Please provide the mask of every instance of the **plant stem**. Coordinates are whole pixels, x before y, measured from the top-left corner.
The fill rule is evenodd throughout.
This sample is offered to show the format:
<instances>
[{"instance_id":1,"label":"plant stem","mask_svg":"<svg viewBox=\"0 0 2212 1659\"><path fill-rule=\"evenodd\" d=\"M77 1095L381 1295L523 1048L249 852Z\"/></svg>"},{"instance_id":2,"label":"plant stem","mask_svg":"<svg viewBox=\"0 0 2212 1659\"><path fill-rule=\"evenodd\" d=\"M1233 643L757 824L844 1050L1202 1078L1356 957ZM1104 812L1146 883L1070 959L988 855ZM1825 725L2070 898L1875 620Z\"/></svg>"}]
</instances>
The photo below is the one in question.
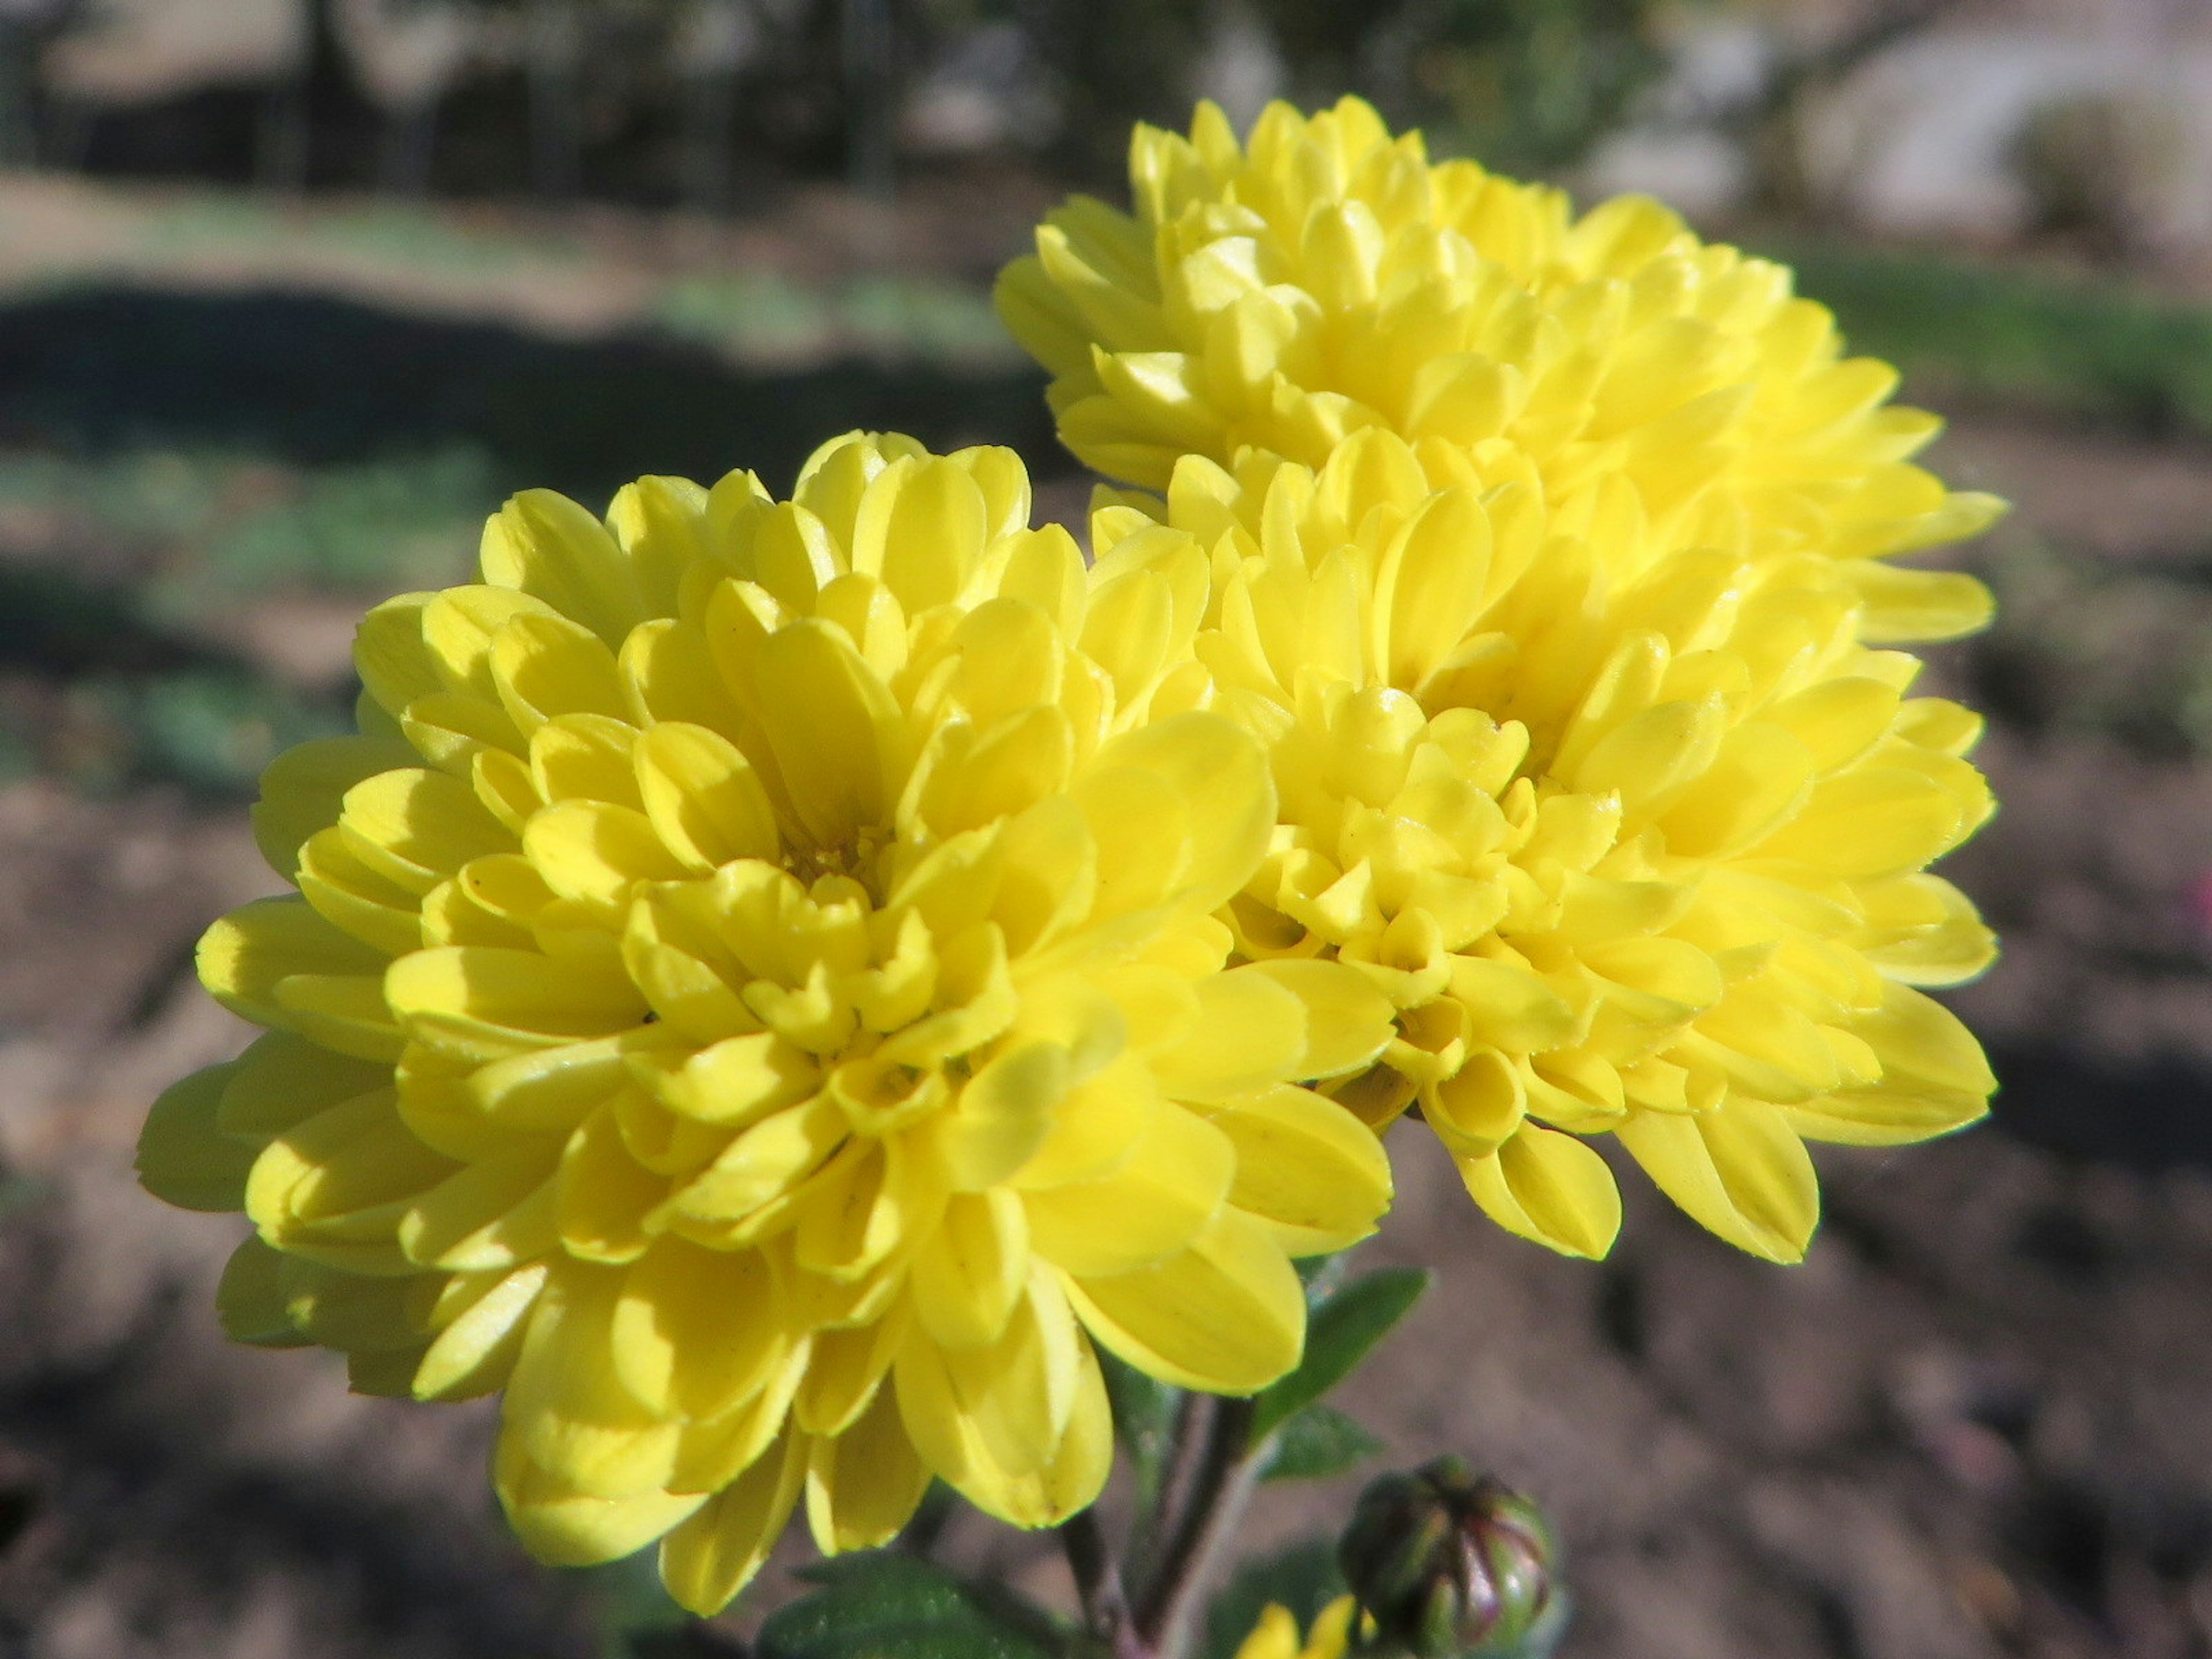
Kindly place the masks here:
<instances>
[{"instance_id":1,"label":"plant stem","mask_svg":"<svg viewBox=\"0 0 2212 1659\"><path fill-rule=\"evenodd\" d=\"M1184 1419L1177 1425L1176 1456L1159 1518L1164 1540L1154 1573L1136 1612L1136 1631L1147 1650L1159 1659L1183 1659L1225 1538L1233 1532L1254 1484L1256 1469L1248 1452L1255 1407L1253 1400L1193 1395L1186 1402Z\"/></svg>"},{"instance_id":2,"label":"plant stem","mask_svg":"<svg viewBox=\"0 0 2212 1659\"><path fill-rule=\"evenodd\" d=\"M1084 1510L1059 1528L1060 1539L1077 1589L1088 1634L1112 1659L1155 1659L1136 1633L1119 1567L1094 1508Z\"/></svg>"},{"instance_id":3,"label":"plant stem","mask_svg":"<svg viewBox=\"0 0 2212 1659\"><path fill-rule=\"evenodd\" d=\"M1203 1457L1212 1397L1195 1393L1182 1393L1179 1400L1141 1525L1131 1552L1135 1578L1149 1586L1164 1574L1168 1542L1180 1533L1194 1492Z\"/></svg>"}]
</instances>

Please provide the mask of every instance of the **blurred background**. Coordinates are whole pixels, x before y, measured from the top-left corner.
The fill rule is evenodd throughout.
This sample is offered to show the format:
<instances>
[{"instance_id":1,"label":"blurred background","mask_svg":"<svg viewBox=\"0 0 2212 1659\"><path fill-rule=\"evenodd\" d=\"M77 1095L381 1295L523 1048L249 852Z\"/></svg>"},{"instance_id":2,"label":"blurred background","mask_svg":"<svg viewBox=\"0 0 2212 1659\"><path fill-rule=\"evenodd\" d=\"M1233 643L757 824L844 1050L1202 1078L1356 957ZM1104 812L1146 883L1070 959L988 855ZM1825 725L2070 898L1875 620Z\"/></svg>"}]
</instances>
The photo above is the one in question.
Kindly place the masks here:
<instances>
[{"instance_id":1,"label":"blurred background","mask_svg":"<svg viewBox=\"0 0 2212 1659\"><path fill-rule=\"evenodd\" d=\"M543 1572L504 1540L481 1479L485 1413L353 1400L325 1357L224 1350L208 1301L237 1223L167 1212L130 1181L136 1127L160 1086L243 1040L191 983L191 945L214 914L269 887L244 828L254 776L276 748L343 722L353 619L386 592L461 579L481 516L514 487L550 483L595 504L636 473L757 468L779 489L817 439L858 423L1019 447L1052 514L1079 514L1088 486L1053 442L1040 386L990 317L988 280L1064 190L1115 186L1127 122L1360 91L1449 151L1591 191L1655 191L1711 232L1789 258L1863 348L1902 364L1909 396L1952 417L1935 464L2020 503L2008 524L1961 555L2002 597L1993 633L1936 653L1939 682L1987 709L2002 816L1954 866L2007 937L2004 963L1956 1000L1990 1041L2006 1084L1994 1126L1930 1149L1827 1158L1831 1214L1811 1261L1789 1273L1741 1259L1634 1188L1626 1243L1604 1268L1559 1261L1494 1232L1413 1148L1400 1229L1376 1255L1445 1261L1442 1287L1383 1358L1358 1412L1401 1462L1462 1449L1551 1504L1573 1553L1577 1659L2179 1659L2212 1653L2212 10L2206 0L0 0L0 1655L52 1659L540 1659L736 1652L745 1627L663 1631L631 1578ZM1294 1546L1349 1503L1347 1482L1267 1492L1256 1525L1310 1594L1323 1576ZM967 1530L964 1547L1060 1595L1049 1553Z\"/></svg>"}]
</instances>

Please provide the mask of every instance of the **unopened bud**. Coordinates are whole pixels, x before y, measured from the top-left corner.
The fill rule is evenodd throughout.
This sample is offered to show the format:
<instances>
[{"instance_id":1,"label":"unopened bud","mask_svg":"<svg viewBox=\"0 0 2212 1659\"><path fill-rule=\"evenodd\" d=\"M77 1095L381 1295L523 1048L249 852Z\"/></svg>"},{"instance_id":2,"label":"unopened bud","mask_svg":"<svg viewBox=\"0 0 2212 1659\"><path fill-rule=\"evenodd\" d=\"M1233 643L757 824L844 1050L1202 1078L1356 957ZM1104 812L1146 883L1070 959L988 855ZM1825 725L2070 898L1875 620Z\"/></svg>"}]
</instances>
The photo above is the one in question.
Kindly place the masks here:
<instances>
[{"instance_id":1,"label":"unopened bud","mask_svg":"<svg viewBox=\"0 0 2212 1659\"><path fill-rule=\"evenodd\" d=\"M1370 1653L1415 1655L1420 1659L1469 1659L1511 1652L1554 1602L1555 1540L1539 1508L1491 1477L1475 1477L1463 1459L1445 1456L1410 1472L1384 1474L1363 1491L1339 1550L1346 1582L1371 1624Z\"/></svg>"}]
</instances>

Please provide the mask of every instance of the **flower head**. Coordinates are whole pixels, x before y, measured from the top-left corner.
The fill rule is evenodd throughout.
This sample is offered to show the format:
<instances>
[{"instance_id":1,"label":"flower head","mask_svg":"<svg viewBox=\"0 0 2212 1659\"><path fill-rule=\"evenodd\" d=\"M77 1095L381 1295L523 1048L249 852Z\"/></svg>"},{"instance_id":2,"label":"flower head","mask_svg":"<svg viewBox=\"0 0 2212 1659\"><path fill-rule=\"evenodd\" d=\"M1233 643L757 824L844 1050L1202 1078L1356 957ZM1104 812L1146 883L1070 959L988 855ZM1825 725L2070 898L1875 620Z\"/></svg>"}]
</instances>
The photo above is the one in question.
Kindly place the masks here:
<instances>
[{"instance_id":1,"label":"flower head","mask_svg":"<svg viewBox=\"0 0 2212 1659\"><path fill-rule=\"evenodd\" d=\"M1860 642L1863 595L1826 559L1667 550L1627 492L1598 487L1553 502L1525 455L1427 449L1372 428L1353 434L1317 471L1249 450L1233 471L1191 456L1174 473L1164 515L1212 549L1212 599L1195 646L1218 688L1215 705L1269 743L1282 820L1263 866L1229 908L1242 951L1255 959L1332 958L1357 965L1399 1008L1399 1033L1381 1065L1332 1091L1378 1128L1416 1103L1484 1209L1504 1227L1572 1255L1604 1255L1620 1219L1613 1176L1587 1138L1609 1133L1696 1220L1750 1252L1783 1261L1801 1255L1818 1214L1817 1187L1804 1139L1887 1144L1929 1137L1981 1116L1994 1081L1972 1037L1916 986L1954 984L1986 965L1994 945L1966 898L1924 866L1975 829L1991 808L1985 782L1963 758L1979 722L1955 703L1907 695L1918 663ZM1149 522L1127 506L1100 515L1101 544Z\"/></svg>"},{"instance_id":2,"label":"flower head","mask_svg":"<svg viewBox=\"0 0 2212 1659\"><path fill-rule=\"evenodd\" d=\"M1419 133L1393 137L1370 106L1350 97L1311 118L1273 104L1241 146L1218 107L1201 105L1188 137L1140 126L1131 148L1133 214L1078 197L1054 213L1037 234L1037 251L1001 276L1000 309L1014 334L1048 370L1062 441L1099 471L1149 489L1163 489L1185 453L1230 465L1249 446L1317 467L1349 434L1378 427L1414 443L1523 456L1552 501L1597 479L1630 485L1651 532L1673 548L1717 547L1756 562L1813 553L1838 562L1860 594L1862 634L1887 641L1950 637L1987 620L1988 594L1964 575L1893 570L1879 558L1973 534L2000 510L1991 497L1952 492L1909 459L1937 430L1933 416L1887 403L1897 376L1885 363L1844 357L1830 313L1793 295L1787 269L1699 240L1656 202L1624 197L1577 217L1562 191L1492 176L1471 161L1429 161Z\"/></svg>"},{"instance_id":3,"label":"flower head","mask_svg":"<svg viewBox=\"0 0 2212 1659\"><path fill-rule=\"evenodd\" d=\"M1105 1478L1111 1430L1092 1340L1170 1382L1249 1393L1296 1360L1304 1304L1289 1256L1340 1248L1368 1231L1389 1200L1388 1170L1369 1131L1295 1082L1364 1067L1389 1036L1389 1006L1350 969L1303 963L1225 968L1231 937L1212 913L1253 878L1276 816L1261 748L1197 700L1188 641L1204 603L1205 556L1189 538L1159 529L1091 575L1065 532L1030 529L1027 478L1004 450L932 457L906 439L852 436L817 453L787 503L738 473L713 488L649 478L623 491L605 523L555 495L518 496L487 527L481 584L390 601L360 631L361 735L296 749L270 769L255 823L264 852L299 891L225 916L201 944L203 981L268 1035L162 1097L141 1146L147 1185L180 1204L246 1210L257 1228L225 1273L220 1308L241 1340L343 1349L359 1389L441 1400L504 1391L495 1485L525 1541L555 1562L604 1561L663 1535L663 1575L686 1606L711 1610L742 1586L800 1500L823 1550L880 1544L904 1523L933 1474L1003 1519L1037 1526L1088 1504Z\"/></svg>"}]
</instances>

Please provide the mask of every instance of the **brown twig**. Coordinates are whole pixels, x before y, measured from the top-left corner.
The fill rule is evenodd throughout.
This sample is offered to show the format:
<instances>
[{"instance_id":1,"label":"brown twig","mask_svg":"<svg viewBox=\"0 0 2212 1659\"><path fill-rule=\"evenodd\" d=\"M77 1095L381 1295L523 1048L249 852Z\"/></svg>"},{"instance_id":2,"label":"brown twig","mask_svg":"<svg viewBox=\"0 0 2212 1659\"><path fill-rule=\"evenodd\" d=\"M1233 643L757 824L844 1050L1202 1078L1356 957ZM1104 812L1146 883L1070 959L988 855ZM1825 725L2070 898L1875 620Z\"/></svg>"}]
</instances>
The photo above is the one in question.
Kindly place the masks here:
<instances>
[{"instance_id":1,"label":"brown twig","mask_svg":"<svg viewBox=\"0 0 2212 1659\"><path fill-rule=\"evenodd\" d=\"M1155 1659L1135 1630L1119 1566L1093 1507L1081 1511L1058 1528L1061 1543L1076 1586L1088 1634L1102 1650L1117 1659Z\"/></svg>"}]
</instances>

